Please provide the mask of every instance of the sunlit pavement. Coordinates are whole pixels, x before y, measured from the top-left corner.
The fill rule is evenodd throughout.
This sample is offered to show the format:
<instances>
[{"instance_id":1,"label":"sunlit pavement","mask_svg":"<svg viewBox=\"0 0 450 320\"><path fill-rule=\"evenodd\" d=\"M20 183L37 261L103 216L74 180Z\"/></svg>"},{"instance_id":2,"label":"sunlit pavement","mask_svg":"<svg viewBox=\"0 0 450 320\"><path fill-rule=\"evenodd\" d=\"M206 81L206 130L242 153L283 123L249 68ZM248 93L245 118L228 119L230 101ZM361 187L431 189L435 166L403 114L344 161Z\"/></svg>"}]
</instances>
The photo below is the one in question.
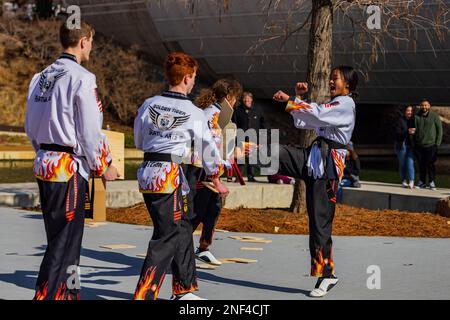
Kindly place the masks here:
<instances>
[{"instance_id":1,"label":"sunlit pavement","mask_svg":"<svg viewBox=\"0 0 450 320\"><path fill-rule=\"evenodd\" d=\"M341 281L325 299L447 299L450 295L450 278L448 272L450 265L450 239L400 238L378 237L334 237L334 256L337 274ZM225 264L214 270L198 270L200 290L197 295L210 299L278 299L282 300L301 299L311 299L306 295L315 283L315 279L309 277L308 236L255 234L250 235L269 239L272 243L245 243L227 237L246 234L216 232L212 252L219 258L251 258L259 261L251 264ZM151 227L108 223L97 227L85 229L81 265L82 299L131 299L137 282L143 258L136 255L146 252L148 242L151 236ZM0 207L0 299L31 299L39 267L45 248L45 234L41 214L20 210ZM171 296L171 276L167 275L160 293L161 300ZM127 244L137 248L116 250L102 249L100 245ZM262 247L264 251L242 251L241 247ZM381 289L376 289L377 283Z\"/></svg>"}]
</instances>

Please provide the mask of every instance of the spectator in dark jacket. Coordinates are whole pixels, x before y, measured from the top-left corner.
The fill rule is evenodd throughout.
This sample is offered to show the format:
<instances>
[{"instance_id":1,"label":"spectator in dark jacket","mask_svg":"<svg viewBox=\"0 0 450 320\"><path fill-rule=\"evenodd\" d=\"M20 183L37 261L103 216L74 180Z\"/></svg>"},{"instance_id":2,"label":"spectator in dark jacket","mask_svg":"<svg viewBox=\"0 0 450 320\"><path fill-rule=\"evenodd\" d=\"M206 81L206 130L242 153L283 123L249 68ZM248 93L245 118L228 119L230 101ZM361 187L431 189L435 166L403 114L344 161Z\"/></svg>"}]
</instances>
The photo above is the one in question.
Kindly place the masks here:
<instances>
[{"instance_id":1,"label":"spectator in dark jacket","mask_svg":"<svg viewBox=\"0 0 450 320\"><path fill-rule=\"evenodd\" d=\"M253 101L253 97L252 93L248 92L243 92L243 100L241 105L237 107L233 115L233 121L237 126L237 128L246 131L249 129L254 129L258 135L259 129L265 129L265 123L263 115L261 111L258 107L254 105ZM249 163L248 158L246 158L246 164L239 165L239 170L243 173L244 166L246 166L247 172L248 182L255 182L254 175L254 169L255 165ZM256 141L250 141L246 138L246 142L250 142L259 143ZM237 145L240 145L241 141L237 141Z\"/></svg>"},{"instance_id":2,"label":"spectator in dark jacket","mask_svg":"<svg viewBox=\"0 0 450 320\"><path fill-rule=\"evenodd\" d=\"M403 188L414 188L414 165L413 134L415 130L414 111L413 106L407 106L398 121L395 134L395 150L399 163L400 176Z\"/></svg>"},{"instance_id":3,"label":"spectator in dark jacket","mask_svg":"<svg viewBox=\"0 0 450 320\"><path fill-rule=\"evenodd\" d=\"M426 188L427 176L428 174L429 182L429 189L436 190L435 178L436 174L435 163L437 160L437 155L438 147L441 143L443 134L442 125L439 115L430 110L431 106L429 101L425 100L422 100L420 106L420 111L415 117L415 126L416 130L414 134L415 137L414 141L416 158L418 162L420 174L420 180L416 188Z\"/></svg>"}]
</instances>

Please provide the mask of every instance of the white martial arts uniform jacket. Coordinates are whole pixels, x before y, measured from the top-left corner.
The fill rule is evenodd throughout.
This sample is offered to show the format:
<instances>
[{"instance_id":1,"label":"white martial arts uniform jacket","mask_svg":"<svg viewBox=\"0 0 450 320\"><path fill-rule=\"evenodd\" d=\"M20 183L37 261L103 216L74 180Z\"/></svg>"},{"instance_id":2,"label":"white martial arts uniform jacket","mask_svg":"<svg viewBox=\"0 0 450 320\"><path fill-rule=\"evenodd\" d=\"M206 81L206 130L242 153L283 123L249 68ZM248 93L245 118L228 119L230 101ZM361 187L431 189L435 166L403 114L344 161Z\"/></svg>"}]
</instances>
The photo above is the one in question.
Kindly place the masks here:
<instances>
[{"instance_id":1,"label":"white martial arts uniform jacket","mask_svg":"<svg viewBox=\"0 0 450 320\"><path fill-rule=\"evenodd\" d=\"M339 143L343 145L347 145L351 139L355 124L356 111L354 100L349 96L337 96L330 101L324 104L308 103L298 97L293 97L288 101L286 109L293 117L295 126L301 129L314 129L318 137L322 137ZM320 149L317 145L314 144L309 155L307 164L309 176L316 178L322 178L325 172L324 165ZM342 178L345 165L345 161L347 149L332 149L331 153L339 180Z\"/></svg>"},{"instance_id":2,"label":"white martial arts uniform jacket","mask_svg":"<svg viewBox=\"0 0 450 320\"><path fill-rule=\"evenodd\" d=\"M218 149L221 153L221 157L226 168L230 166L229 161L223 156L222 151L222 130L219 124L219 118L221 110L220 104L215 103L203 109L204 114L209 126L212 137ZM198 168L203 166L200 158L197 153L193 152L191 163Z\"/></svg>"},{"instance_id":3,"label":"white martial arts uniform jacket","mask_svg":"<svg viewBox=\"0 0 450 320\"><path fill-rule=\"evenodd\" d=\"M91 171L98 175L103 175L112 159L107 138L101 131L103 119L103 108L97 93L96 77L79 64L73 55L63 53L60 58L41 72L34 76L30 84L27 103L25 130L37 155L34 162L34 173L37 178L45 181L60 182L67 182L77 171L84 179L89 180ZM40 144L53 144L73 148L74 154L42 150L40 148Z\"/></svg>"},{"instance_id":4,"label":"white martial arts uniform jacket","mask_svg":"<svg viewBox=\"0 0 450 320\"><path fill-rule=\"evenodd\" d=\"M203 111L197 107L183 94L167 91L161 95L147 99L139 109L134 125L134 134L135 144L137 148L147 153L170 154L184 159L186 164L190 162L191 148L194 142L195 149L194 153L200 156L200 161L208 176L217 178L223 171L223 166L219 151L212 135ZM170 194L178 188L179 184L183 182L183 192L188 192L186 180L179 182L183 175L180 165L175 162L153 161L144 161L138 170L137 175L140 191L144 193L153 193Z\"/></svg>"}]
</instances>

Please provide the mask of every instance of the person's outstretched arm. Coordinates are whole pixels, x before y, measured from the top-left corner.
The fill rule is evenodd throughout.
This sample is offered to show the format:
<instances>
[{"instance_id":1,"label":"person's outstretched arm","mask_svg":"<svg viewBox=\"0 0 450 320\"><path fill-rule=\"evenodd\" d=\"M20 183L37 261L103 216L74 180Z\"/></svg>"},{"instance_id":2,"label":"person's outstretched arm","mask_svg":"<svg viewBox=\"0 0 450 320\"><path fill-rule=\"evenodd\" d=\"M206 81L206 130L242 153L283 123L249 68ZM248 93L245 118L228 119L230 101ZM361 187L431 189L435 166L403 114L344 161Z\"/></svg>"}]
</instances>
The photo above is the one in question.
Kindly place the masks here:
<instances>
[{"instance_id":1,"label":"person's outstretched arm","mask_svg":"<svg viewBox=\"0 0 450 320\"><path fill-rule=\"evenodd\" d=\"M292 115L294 119L294 123L297 128L308 129L312 129L331 126L339 126L352 121L354 116L353 111L354 107L354 103L352 98L345 96L339 96L327 103L319 104L313 102L309 103L302 99L303 98L299 95L292 97L281 91L278 91L274 96L274 100L281 102L287 102L286 111Z\"/></svg>"}]
</instances>

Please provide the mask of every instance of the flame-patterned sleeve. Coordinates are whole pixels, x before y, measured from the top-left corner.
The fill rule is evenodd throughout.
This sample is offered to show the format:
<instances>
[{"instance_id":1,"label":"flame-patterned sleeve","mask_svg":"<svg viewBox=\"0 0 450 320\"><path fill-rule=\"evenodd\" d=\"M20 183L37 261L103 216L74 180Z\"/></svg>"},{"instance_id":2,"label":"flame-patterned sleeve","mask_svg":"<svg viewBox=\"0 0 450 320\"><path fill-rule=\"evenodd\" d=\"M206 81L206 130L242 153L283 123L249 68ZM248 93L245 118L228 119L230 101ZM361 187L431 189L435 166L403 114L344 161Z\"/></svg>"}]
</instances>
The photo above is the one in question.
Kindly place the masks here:
<instances>
[{"instance_id":1,"label":"flame-patterned sleeve","mask_svg":"<svg viewBox=\"0 0 450 320\"><path fill-rule=\"evenodd\" d=\"M299 97L292 98L287 102L286 111L290 113L294 118L295 126L302 129L312 129L328 127L337 127L353 121L354 115L354 103L353 99L347 96L339 96L324 104L310 103L303 100Z\"/></svg>"},{"instance_id":2,"label":"flame-patterned sleeve","mask_svg":"<svg viewBox=\"0 0 450 320\"><path fill-rule=\"evenodd\" d=\"M86 158L90 168L95 174L100 176L104 174L112 161L112 158L107 137L102 133L103 113L103 109L102 104L98 97L97 90L94 79L90 85L86 84L81 86L76 95L75 100L76 104L75 119L77 138L84 155Z\"/></svg>"}]
</instances>

